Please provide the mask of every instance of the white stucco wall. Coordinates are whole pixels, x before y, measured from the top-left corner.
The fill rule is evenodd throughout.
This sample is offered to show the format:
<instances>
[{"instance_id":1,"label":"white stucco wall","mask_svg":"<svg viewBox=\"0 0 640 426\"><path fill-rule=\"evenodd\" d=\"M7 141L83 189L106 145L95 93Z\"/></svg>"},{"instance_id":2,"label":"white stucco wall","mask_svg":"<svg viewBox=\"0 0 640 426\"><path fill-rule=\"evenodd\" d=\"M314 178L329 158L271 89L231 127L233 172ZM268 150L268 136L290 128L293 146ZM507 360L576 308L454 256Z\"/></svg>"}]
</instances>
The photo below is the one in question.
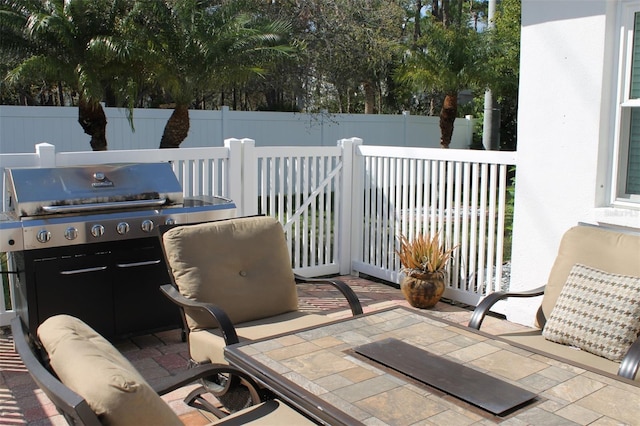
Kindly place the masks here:
<instances>
[{"instance_id":1,"label":"white stucco wall","mask_svg":"<svg viewBox=\"0 0 640 426\"><path fill-rule=\"evenodd\" d=\"M615 0L522 0L521 68L518 125L518 154L511 279L513 290L531 289L544 284L555 257L561 236L570 227L580 222L608 221L615 224L640 227L640 217L637 211L607 211L599 208L607 205L607 182L613 133L612 104L615 100L612 88L617 61L615 24L619 2ZM509 320L529 325L533 323L539 301L532 303L532 299L510 299L504 310Z\"/></svg>"}]
</instances>

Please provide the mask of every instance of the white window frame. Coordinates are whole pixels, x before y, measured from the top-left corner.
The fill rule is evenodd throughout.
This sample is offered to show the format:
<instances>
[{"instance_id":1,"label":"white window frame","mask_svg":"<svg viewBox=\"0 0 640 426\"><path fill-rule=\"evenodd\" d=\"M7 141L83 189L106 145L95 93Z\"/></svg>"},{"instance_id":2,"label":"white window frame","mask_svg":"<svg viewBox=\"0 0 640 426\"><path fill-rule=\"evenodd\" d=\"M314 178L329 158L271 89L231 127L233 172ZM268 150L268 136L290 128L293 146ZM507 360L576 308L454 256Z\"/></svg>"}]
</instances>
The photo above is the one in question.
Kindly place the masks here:
<instances>
[{"instance_id":1,"label":"white window frame","mask_svg":"<svg viewBox=\"0 0 640 426\"><path fill-rule=\"evenodd\" d=\"M630 138L631 108L640 108L640 98L630 98L631 84L631 65L633 57L633 49L635 18L635 14L640 12L640 0L631 2L622 2L618 19L619 39L619 64L617 76L617 96L615 143L613 149L611 204L615 207L640 209L640 194L626 194L627 173Z\"/></svg>"}]
</instances>

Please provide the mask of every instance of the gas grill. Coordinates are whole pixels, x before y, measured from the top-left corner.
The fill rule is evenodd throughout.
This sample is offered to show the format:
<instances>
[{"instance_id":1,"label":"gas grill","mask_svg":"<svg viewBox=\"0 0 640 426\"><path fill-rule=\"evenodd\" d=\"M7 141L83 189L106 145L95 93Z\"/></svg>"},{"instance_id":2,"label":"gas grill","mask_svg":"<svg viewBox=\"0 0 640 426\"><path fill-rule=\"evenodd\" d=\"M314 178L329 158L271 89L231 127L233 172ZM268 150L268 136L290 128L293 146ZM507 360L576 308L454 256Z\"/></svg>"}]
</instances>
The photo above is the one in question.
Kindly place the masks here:
<instances>
[{"instance_id":1,"label":"gas grill","mask_svg":"<svg viewBox=\"0 0 640 426\"><path fill-rule=\"evenodd\" d=\"M159 286L170 281L158 237L157 226L165 224L201 222L235 217L235 205L231 200L214 196L184 198L182 189L169 163L136 163L46 168L14 168L5 170L8 202L8 210L0 214L0 252L9 252L18 274L15 284L15 309L32 331L51 314L64 313L78 316L108 338L117 338L181 326L178 310L159 292Z\"/></svg>"}]
</instances>

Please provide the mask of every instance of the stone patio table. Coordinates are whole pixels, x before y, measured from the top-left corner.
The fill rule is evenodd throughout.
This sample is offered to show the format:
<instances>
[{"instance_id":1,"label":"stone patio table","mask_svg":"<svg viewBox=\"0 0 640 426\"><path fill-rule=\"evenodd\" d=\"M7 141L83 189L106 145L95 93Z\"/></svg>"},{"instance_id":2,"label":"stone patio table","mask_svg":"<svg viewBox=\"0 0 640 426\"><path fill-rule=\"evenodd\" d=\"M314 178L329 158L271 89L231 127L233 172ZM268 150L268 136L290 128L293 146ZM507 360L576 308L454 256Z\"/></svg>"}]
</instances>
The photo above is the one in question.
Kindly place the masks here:
<instances>
[{"instance_id":1,"label":"stone patio table","mask_svg":"<svg viewBox=\"0 0 640 426\"><path fill-rule=\"evenodd\" d=\"M281 398L296 406L320 423L329 424L372 424L411 425L419 423L448 424L498 423L507 424L586 424L594 422L636 424L640 418L640 387L634 382L601 372L593 371L516 346L493 336L432 316L424 311L397 307L267 339L237 344L226 348L225 354L230 363L247 371ZM390 338L396 339L422 350L468 367L535 394L533 400L503 415L496 415L357 354L353 348Z\"/></svg>"}]
</instances>

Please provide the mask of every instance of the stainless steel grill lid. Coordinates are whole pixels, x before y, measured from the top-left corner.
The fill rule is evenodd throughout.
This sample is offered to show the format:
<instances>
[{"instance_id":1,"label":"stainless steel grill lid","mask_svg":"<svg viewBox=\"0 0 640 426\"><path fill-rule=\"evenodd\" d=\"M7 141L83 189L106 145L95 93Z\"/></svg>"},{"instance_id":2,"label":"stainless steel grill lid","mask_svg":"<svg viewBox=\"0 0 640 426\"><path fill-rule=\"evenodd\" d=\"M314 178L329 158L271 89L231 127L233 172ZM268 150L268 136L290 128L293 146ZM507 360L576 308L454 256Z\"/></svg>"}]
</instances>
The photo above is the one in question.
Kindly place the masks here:
<instances>
[{"instance_id":1,"label":"stainless steel grill lid","mask_svg":"<svg viewBox=\"0 0 640 426\"><path fill-rule=\"evenodd\" d=\"M115 164L46 168L19 168L7 169L7 188L10 199L9 209L20 217L41 216L45 215L84 212L98 212L102 210L178 205L183 203L182 189L169 163L137 163L133 164Z\"/></svg>"}]
</instances>

